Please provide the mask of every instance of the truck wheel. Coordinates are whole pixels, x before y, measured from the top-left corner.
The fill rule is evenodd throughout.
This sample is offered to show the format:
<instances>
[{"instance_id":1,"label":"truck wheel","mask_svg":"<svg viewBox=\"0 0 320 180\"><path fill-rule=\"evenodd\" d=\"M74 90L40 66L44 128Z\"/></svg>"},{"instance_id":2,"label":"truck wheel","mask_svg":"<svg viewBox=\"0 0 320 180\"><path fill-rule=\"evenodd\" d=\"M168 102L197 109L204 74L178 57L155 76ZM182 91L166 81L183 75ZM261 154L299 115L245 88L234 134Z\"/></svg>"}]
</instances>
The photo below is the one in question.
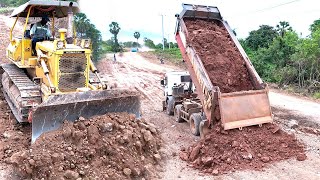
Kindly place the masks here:
<instances>
[{"instance_id":1,"label":"truck wheel","mask_svg":"<svg viewBox=\"0 0 320 180\"><path fill-rule=\"evenodd\" d=\"M173 115L174 113L174 98L170 96L169 95L167 102L167 104L166 111L168 115Z\"/></svg>"},{"instance_id":2,"label":"truck wheel","mask_svg":"<svg viewBox=\"0 0 320 180\"><path fill-rule=\"evenodd\" d=\"M181 109L183 105L181 104L179 104L175 106L175 110L174 114L176 119L176 122L180 123L184 122L184 121L181 116L182 116L182 114Z\"/></svg>"},{"instance_id":3,"label":"truck wheel","mask_svg":"<svg viewBox=\"0 0 320 180\"><path fill-rule=\"evenodd\" d=\"M199 136L200 134L200 123L202 120L201 114L199 113L193 113L190 117L189 121L190 125L190 127L192 134L196 135L194 136Z\"/></svg>"}]
</instances>

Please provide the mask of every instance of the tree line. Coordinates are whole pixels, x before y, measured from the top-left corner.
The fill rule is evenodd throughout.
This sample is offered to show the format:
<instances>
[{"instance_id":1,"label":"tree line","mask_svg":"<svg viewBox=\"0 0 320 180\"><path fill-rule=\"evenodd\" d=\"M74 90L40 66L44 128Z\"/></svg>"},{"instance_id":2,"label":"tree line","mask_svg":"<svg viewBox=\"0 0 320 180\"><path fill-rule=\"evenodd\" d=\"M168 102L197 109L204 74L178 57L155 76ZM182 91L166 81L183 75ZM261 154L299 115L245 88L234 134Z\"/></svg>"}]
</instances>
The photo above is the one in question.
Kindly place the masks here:
<instances>
[{"instance_id":1,"label":"tree line","mask_svg":"<svg viewBox=\"0 0 320 180\"><path fill-rule=\"evenodd\" d=\"M15 7L25 3L29 1L30 0L0 0L0 7Z\"/></svg>"},{"instance_id":2,"label":"tree line","mask_svg":"<svg viewBox=\"0 0 320 180\"><path fill-rule=\"evenodd\" d=\"M267 82L273 82L283 86L292 85L299 89L306 89L308 93L312 93L320 97L320 19L313 22L310 26L310 35L306 37L300 37L298 33L292 28L288 22L282 21L274 27L269 25L262 25L256 30L251 31L247 38L239 40L260 76ZM106 42L102 40L101 32L90 21L84 13L75 14L74 20L77 31L77 37L82 38L90 38L92 41L93 59L98 61L105 52L122 52L124 47L142 47L138 40L141 36L140 32L133 32L133 37L137 40L122 43L118 41L118 35L121 29L117 22L110 22L108 31L114 36ZM17 6L27 2L27 0L0 0L0 6ZM151 39L144 37L143 42L145 46L155 49L162 49L163 45L162 43L155 44ZM175 48L178 54L177 44L164 39L165 48Z\"/></svg>"},{"instance_id":3,"label":"tree line","mask_svg":"<svg viewBox=\"0 0 320 180\"><path fill-rule=\"evenodd\" d=\"M118 52L123 51L123 48L126 47L128 48L133 47L141 47L141 45L138 41L141 35L140 32L137 31L133 33L133 37L138 40L135 41L137 42L131 41L120 43L119 43L118 39L118 35L121 29L119 23L117 22L111 22L109 25L109 31L112 35L113 33L113 37L105 42L104 41L104 45L108 50L109 51ZM163 44L162 43L158 43L156 46L152 39L145 37L143 39L144 46L154 49L161 49L163 48ZM167 48L178 48L177 43L169 42L168 41L165 37L164 39L164 47Z\"/></svg>"},{"instance_id":4,"label":"tree line","mask_svg":"<svg viewBox=\"0 0 320 180\"><path fill-rule=\"evenodd\" d=\"M315 96L320 96L319 91L320 93L320 18L310 25L310 35L306 37L300 37L298 33L292 28L288 22L282 21L275 27L267 25L262 25L256 30L250 32L247 38L239 40L252 62L259 75L266 81L276 83L282 86L286 86L288 85L296 87L296 89L305 90L309 93L315 94Z\"/></svg>"}]
</instances>

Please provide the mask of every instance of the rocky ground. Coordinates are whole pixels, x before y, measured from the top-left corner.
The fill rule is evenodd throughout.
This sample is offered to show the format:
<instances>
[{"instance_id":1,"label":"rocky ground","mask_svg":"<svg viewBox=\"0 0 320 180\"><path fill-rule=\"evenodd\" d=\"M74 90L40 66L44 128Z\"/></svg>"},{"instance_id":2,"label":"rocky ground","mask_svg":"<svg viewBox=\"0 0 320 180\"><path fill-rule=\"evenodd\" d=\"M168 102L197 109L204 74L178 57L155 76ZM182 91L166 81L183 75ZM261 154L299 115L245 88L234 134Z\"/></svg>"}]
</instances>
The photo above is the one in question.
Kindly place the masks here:
<instances>
[{"instance_id":1,"label":"rocky ground","mask_svg":"<svg viewBox=\"0 0 320 180\"><path fill-rule=\"evenodd\" d=\"M304 146L302 143L297 140L294 134L289 134L280 129L278 125L274 124L267 124L260 127L256 126L248 127L241 130L236 129L225 131L218 125L203 139L199 142L188 148L182 147L180 154L180 158L185 161L187 161L195 168L200 170L205 173L216 175L243 169L260 170L267 166L268 164L292 158L295 158L299 161L304 161L307 157L305 153Z\"/></svg>"},{"instance_id":2,"label":"rocky ground","mask_svg":"<svg viewBox=\"0 0 320 180\"><path fill-rule=\"evenodd\" d=\"M143 119L139 120L133 115L125 113L113 113L95 117L88 119L81 118L74 123L66 121L60 129L42 134L31 146L15 153L9 158L9 163L13 164L18 173L21 178L44 179L121 179L153 179L156 175L160 168L159 164L164 156L161 152L161 139L159 133L154 125L147 122Z\"/></svg>"}]
</instances>

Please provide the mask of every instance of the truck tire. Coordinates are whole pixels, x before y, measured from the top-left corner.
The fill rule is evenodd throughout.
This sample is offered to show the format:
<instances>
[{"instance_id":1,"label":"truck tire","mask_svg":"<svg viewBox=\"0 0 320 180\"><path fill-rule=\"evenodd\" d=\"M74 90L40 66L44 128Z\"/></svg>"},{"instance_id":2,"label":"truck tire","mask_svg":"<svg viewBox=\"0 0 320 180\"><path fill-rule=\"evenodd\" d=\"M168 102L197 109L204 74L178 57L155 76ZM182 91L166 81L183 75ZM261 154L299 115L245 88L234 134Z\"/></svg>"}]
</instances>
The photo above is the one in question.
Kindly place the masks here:
<instances>
[{"instance_id":1,"label":"truck tire","mask_svg":"<svg viewBox=\"0 0 320 180\"><path fill-rule=\"evenodd\" d=\"M168 115L173 115L174 113L174 98L171 96L169 96L167 102L167 104L166 111Z\"/></svg>"},{"instance_id":2,"label":"truck tire","mask_svg":"<svg viewBox=\"0 0 320 180\"><path fill-rule=\"evenodd\" d=\"M190 125L191 133L196 136L199 136L200 134L200 124L202 120L201 114L199 113L193 113L190 117L189 121Z\"/></svg>"},{"instance_id":3,"label":"truck tire","mask_svg":"<svg viewBox=\"0 0 320 180\"><path fill-rule=\"evenodd\" d=\"M181 116L182 116L182 114L181 109L183 105L181 104L179 104L175 106L175 110L174 114L175 116L176 122L180 123L184 122L184 121Z\"/></svg>"}]
</instances>

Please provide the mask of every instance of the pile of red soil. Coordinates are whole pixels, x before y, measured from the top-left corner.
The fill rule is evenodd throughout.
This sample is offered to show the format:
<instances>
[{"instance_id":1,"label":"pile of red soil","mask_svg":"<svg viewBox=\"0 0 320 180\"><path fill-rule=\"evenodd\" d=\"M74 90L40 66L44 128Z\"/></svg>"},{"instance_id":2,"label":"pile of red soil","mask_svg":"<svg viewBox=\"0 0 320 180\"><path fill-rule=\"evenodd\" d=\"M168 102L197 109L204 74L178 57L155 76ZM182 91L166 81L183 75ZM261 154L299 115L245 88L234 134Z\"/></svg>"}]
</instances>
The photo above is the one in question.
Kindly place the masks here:
<instances>
[{"instance_id":1,"label":"pile of red soil","mask_svg":"<svg viewBox=\"0 0 320 180\"><path fill-rule=\"evenodd\" d=\"M200 170L205 173L211 173L215 175L232 171L246 169L261 170L266 164L291 158L295 158L300 161L306 160L306 157L304 147L293 135L288 134L283 131L275 124L266 124L261 127L255 126L245 128L241 131L237 129L226 131L222 130L219 124L204 139L190 147L188 149L182 148L180 154L180 159L190 162L193 167Z\"/></svg>"},{"instance_id":2,"label":"pile of red soil","mask_svg":"<svg viewBox=\"0 0 320 180\"><path fill-rule=\"evenodd\" d=\"M188 43L193 46L201 59L204 66L211 81L214 86L218 86L221 92L226 93L239 91L252 90L254 89L249 74L242 56L238 49L225 28L219 21L191 20L186 19L185 23L188 30L189 37L188 38Z\"/></svg>"},{"instance_id":3,"label":"pile of red soil","mask_svg":"<svg viewBox=\"0 0 320 180\"><path fill-rule=\"evenodd\" d=\"M118 179L145 178L149 179L156 175L155 169L159 164L163 156L160 149L162 141L158 132L154 125L149 124L142 119L138 121L134 115L130 115L126 113L112 113L103 116L99 116L86 120L82 118L73 123L69 122L65 122L62 127L57 130L46 133L40 136L31 146L29 150L23 150L12 155L10 161L21 175L23 178L42 179L76 179L80 178L85 179Z\"/></svg>"}]
</instances>

